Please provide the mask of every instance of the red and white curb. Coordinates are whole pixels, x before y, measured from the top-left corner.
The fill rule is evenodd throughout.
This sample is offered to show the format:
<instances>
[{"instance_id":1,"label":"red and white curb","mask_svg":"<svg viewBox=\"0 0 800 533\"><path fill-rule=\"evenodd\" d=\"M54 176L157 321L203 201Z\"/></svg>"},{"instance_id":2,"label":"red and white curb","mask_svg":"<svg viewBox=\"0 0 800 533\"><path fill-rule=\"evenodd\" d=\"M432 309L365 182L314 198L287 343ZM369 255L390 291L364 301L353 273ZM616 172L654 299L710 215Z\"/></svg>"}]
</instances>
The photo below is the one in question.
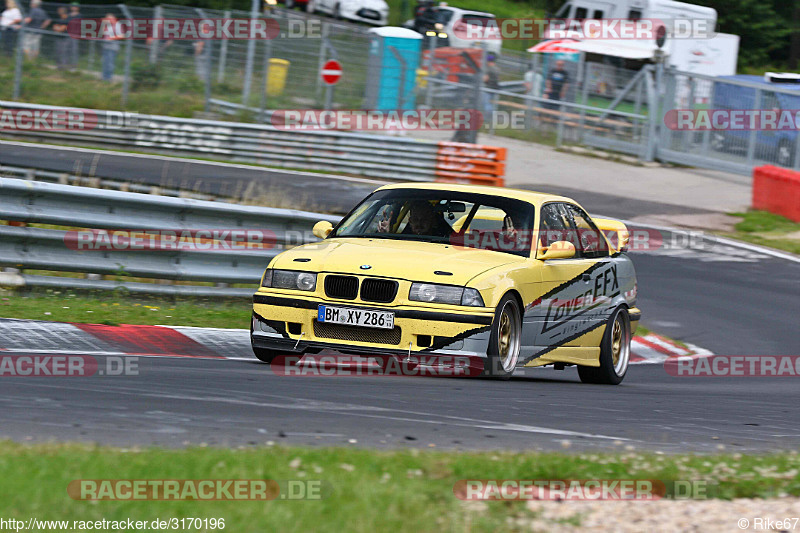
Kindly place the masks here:
<instances>
[{"instance_id":1,"label":"red and white curb","mask_svg":"<svg viewBox=\"0 0 800 533\"><path fill-rule=\"evenodd\" d=\"M174 326L126 325L115 326L96 324L68 323L13 319L0 319L0 352L18 353L23 352L49 354L117 355L255 360L250 347L249 330ZM709 356L713 353L687 343L684 347L653 333L642 336L634 336L631 345L631 364L661 364L670 357L687 356Z\"/></svg>"},{"instance_id":2,"label":"red and white curb","mask_svg":"<svg viewBox=\"0 0 800 533\"><path fill-rule=\"evenodd\" d=\"M653 333L642 336L633 336L631 343L631 353L630 364L660 364L671 358L684 356L701 357L707 357L713 355L713 353L705 349L687 343L683 346L676 344L674 341Z\"/></svg>"}]
</instances>

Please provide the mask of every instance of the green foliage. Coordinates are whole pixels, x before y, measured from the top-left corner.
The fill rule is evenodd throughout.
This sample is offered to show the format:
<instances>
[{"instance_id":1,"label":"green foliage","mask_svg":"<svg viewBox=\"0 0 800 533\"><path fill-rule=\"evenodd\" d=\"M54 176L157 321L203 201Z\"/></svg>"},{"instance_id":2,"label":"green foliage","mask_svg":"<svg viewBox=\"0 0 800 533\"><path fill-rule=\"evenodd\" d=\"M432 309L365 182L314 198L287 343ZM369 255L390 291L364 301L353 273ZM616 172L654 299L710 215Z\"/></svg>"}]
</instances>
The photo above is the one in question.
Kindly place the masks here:
<instances>
[{"instance_id":1,"label":"green foliage","mask_svg":"<svg viewBox=\"0 0 800 533\"><path fill-rule=\"evenodd\" d=\"M152 65L146 62L140 63L135 62L131 64L131 89L135 91L143 89L150 89L158 87L161 84L163 76L160 64Z\"/></svg>"}]
</instances>

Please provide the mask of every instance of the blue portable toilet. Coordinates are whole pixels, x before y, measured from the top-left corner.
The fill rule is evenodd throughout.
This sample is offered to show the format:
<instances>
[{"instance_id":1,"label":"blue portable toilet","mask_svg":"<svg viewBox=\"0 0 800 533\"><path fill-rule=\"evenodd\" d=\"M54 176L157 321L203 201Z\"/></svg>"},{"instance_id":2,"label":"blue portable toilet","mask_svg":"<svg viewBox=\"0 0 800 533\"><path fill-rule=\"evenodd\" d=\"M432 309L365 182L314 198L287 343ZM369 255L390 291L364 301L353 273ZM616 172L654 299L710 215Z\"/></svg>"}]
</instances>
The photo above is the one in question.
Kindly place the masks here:
<instances>
[{"instance_id":1,"label":"blue portable toilet","mask_svg":"<svg viewBox=\"0 0 800 533\"><path fill-rule=\"evenodd\" d=\"M399 27L381 27L369 30L370 38L365 106L367 109L386 110L415 109L415 96L416 74L421 56L422 35L412 30Z\"/></svg>"}]
</instances>

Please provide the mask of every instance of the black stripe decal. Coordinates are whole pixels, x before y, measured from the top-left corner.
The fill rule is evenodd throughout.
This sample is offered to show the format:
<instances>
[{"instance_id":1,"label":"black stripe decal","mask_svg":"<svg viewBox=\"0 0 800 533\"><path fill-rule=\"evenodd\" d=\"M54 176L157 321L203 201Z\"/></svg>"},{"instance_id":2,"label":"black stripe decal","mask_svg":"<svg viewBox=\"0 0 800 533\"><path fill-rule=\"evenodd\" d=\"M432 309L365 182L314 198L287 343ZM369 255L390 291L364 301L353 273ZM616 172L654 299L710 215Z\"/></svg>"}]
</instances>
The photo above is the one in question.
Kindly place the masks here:
<instances>
[{"instance_id":1,"label":"black stripe decal","mask_svg":"<svg viewBox=\"0 0 800 533\"><path fill-rule=\"evenodd\" d=\"M555 344L549 346L537 353L524 359L522 363L523 365L546 354L555 349L581 336L591 332L600 327L604 326L608 323L604 321L586 329L578 332L562 340Z\"/></svg>"}]
</instances>

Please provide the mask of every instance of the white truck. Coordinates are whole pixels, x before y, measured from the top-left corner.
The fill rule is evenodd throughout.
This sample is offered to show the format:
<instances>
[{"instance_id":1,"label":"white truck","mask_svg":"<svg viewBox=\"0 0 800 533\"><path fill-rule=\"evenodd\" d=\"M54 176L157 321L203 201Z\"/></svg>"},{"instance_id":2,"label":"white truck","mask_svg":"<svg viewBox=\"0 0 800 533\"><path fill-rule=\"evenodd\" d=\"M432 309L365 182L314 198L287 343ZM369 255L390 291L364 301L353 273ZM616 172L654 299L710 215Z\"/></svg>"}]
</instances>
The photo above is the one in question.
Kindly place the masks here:
<instances>
[{"instance_id":1,"label":"white truck","mask_svg":"<svg viewBox=\"0 0 800 533\"><path fill-rule=\"evenodd\" d=\"M569 47L581 51L622 58L647 60L654 58L657 47L655 39L614 39L594 38L580 34L587 20L615 20L663 23L667 33L663 48L666 64L679 70L714 75L732 75L736 73L739 39L736 35L716 33L717 13L715 9L671 0L619 0L615 1L591 0L568 0L552 18L569 20L569 23L552 24L545 33L545 38L559 38L570 37L580 41Z\"/></svg>"}]
</instances>

